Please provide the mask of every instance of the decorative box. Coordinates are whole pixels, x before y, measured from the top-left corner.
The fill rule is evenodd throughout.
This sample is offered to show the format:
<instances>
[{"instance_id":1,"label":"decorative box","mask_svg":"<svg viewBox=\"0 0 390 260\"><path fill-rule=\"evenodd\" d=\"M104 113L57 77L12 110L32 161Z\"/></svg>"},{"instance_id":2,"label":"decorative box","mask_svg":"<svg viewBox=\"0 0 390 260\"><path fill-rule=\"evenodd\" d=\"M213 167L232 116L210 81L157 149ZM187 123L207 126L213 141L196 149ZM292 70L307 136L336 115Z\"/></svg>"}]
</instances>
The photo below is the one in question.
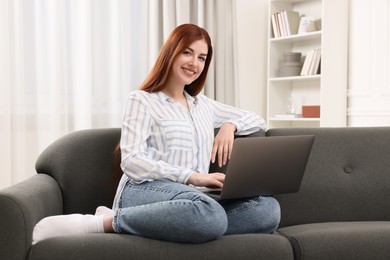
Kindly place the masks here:
<instances>
[{"instance_id":1,"label":"decorative box","mask_svg":"<svg viewBox=\"0 0 390 260\"><path fill-rule=\"evenodd\" d=\"M305 118L319 118L320 116L320 106L302 106L302 117Z\"/></svg>"}]
</instances>

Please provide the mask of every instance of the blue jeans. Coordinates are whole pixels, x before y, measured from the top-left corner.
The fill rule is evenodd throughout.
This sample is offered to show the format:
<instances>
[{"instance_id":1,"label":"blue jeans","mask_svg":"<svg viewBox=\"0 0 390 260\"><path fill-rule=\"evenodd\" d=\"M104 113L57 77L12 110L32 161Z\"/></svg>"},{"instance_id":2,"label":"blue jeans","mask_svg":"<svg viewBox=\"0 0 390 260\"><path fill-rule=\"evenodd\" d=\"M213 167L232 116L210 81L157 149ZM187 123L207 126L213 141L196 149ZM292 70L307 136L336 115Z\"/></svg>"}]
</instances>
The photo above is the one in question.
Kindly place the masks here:
<instances>
[{"instance_id":1,"label":"blue jeans","mask_svg":"<svg viewBox=\"0 0 390 260\"><path fill-rule=\"evenodd\" d=\"M114 218L113 227L117 233L127 233L155 239L187 243L199 243L214 240L226 234L261 233L272 233L278 226L280 219L280 205L274 197L259 197L244 199L217 201L213 199L192 187L179 183L168 181L154 181L135 185L128 181L123 191L119 206Z\"/></svg>"}]
</instances>

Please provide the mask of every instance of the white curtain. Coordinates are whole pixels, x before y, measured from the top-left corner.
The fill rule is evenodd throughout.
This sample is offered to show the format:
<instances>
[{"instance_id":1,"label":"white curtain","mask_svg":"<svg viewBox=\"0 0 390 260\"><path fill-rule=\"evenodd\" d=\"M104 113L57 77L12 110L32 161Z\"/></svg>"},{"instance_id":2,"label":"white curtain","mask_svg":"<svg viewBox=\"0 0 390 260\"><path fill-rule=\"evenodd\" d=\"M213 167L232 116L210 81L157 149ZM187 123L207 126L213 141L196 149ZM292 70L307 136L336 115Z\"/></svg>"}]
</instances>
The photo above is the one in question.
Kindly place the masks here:
<instances>
[{"instance_id":1,"label":"white curtain","mask_svg":"<svg viewBox=\"0 0 390 260\"><path fill-rule=\"evenodd\" d=\"M70 132L82 129L105 127L120 127L122 110L125 98L128 92L138 87L151 67L164 41L172 29L180 24L189 22L198 24L209 31L213 41L215 53L205 91L207 95L220 101L233 105L238 98L235 92L237 79L234 64L236 54L234 36L235 34L233 0L54 0L0 0L0 166L0 189L21 181L35 174L35 162L39 154L53 141Z\"/></svg>"}]
</instances>

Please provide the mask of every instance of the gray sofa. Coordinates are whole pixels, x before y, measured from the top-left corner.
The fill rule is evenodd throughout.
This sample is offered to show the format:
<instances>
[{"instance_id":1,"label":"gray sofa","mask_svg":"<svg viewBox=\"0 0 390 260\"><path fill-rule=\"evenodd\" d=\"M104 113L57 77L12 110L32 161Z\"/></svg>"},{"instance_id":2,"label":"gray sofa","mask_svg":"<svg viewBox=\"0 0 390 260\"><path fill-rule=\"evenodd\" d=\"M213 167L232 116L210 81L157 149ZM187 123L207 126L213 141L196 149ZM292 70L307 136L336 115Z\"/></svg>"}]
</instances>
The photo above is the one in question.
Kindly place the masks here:
<instances>
[{"instance_id":1,"label":"gray sofa","mask_svg":"<svg viewBox=\"0 0 390 260\"><path fill-rule=\"evenodd\" d=\"M202 244L182 244L153 240L131 235L107 234L96 234L83 236L61 237L44 240L31 247L32 232L34 225L42 218L50 215L76 213L94 213L95 208L99 205L111 206L114 192L110 185L113 170L112 153L120 137L120 129L103 129L85 130L72 133L58 140L48 147L39 157L36 166L37 174L25 181L0 191L0 259L175 259L352 259L390 259L390 127L372 127L368 128L305 128L271 129L264 133L253 134L270 136L312 134L316 136L300 191L296 193L277 196L282 210L282 219L278 231L273 234L253 234L225 236L218 240Z\"/></svg>"}]
</instances>

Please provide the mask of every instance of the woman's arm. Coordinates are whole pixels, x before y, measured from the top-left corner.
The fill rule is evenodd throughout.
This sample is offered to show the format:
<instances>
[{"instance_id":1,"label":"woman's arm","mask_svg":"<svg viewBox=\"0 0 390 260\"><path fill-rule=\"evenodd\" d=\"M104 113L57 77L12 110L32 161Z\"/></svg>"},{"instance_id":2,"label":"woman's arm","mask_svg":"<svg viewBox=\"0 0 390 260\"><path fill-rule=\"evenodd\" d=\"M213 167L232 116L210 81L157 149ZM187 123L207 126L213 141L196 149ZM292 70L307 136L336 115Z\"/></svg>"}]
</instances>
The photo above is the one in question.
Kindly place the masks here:
<instances>
[{"instance_id":1,"label":"woman's arm","mask_svg":"<svg viewBox=\"0 0 390 260\"><path fill-rule=\"evenodd\" d=\"M230 123L224 123L220 128L217 135L215 137L211 155L211 162L214 163L216 158L218 158L218 163L219 167L221 167L227 163L227 162L230 158L233 146L234 140L234 134L236 130L236 126Z\"/></svg>"},{"instance_id":2,"label":"woman's arm","mask_svg":"<svg viewBox=\"0 0 390 260\"><path fill-rule=\"evenodd\" d=\"M225 123L230 123L236 126L235 135L247 135L255 132L261 129L266 130L266 123L264 119L255 113L253 112L241 109L218 102L209 98L209 103L213 111L214 115L214 128L219 128Z\"/></svg>"},{"instance_id":3,"label":"woman's arm","mask_svg":"<svg viewBox=\"0 0 390 260\"><path fill-rule=\"evenodd\" d=\"M211 99L208 99L214 113L214 128L221 128L215 138L211 155L211 161L214 163L217 157L219 167L225 165L230 158L233 147L234 139L234 135L247 135L260 130L261 129L266 129L266 125L265 120L258 115L252 112L240 109L230 106L221 103Z\"/></svg>"}]
</instances>

